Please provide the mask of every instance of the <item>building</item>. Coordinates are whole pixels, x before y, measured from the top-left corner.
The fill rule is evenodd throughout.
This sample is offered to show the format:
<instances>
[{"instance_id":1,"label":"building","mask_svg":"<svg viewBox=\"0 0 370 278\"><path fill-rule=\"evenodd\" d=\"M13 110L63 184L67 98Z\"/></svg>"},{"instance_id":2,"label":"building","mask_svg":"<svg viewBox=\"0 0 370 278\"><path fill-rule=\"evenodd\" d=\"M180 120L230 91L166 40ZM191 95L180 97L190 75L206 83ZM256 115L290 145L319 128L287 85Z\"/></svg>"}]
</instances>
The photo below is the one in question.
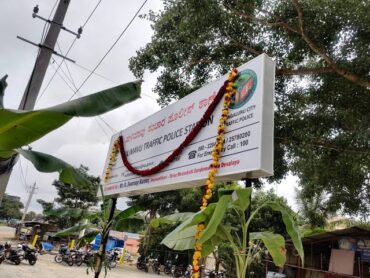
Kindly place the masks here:
<instances>
[{"instance_id":1,"label":"building","mask_svg":"<svg viewBox=\"0 0 370 278\"><path fill-rule=\"evenodd\" d=\"M266 261L266 273L269 271L282 273L286 276L280 276L278 277L297 278L338 278L343 277L370 278L370 229L358 226L354 226L349 228L325 232L304 237L302 240L305 256L305 265L301 266L301 261L296 251L291 243L287 242L287 260L283 270L278 270L271 261Z\"/></svg>"}]
</instances>

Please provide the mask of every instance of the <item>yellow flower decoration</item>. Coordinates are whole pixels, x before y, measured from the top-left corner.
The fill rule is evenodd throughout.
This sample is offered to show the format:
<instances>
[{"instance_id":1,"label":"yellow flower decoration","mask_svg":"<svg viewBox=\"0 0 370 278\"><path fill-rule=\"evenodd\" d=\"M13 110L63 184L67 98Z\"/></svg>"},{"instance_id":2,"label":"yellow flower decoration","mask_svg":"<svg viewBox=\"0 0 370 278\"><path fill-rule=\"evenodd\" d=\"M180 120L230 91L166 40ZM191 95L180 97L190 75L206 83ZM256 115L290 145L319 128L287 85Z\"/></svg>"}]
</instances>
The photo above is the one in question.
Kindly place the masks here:
<instances>
[{"instance_id":1,"label":"yellow flower decoration","mask_svg":"<svg viewBox=\"0 0 370 278\"><path fill-rule=\"evenodd\" d=\"M223 107L217 131L218 135L216 138L216 143L213 148L211 155L212 157L212 161L210 164L210 168L207 179L205 183L206 187L204 194L202 198L202 204L200 208L202 211L206 208L208 204L208 200L212 198L212 189L214 188L215 176L218 170L220 154L222 150L223 144L225 140L224 138L224 134L226 126L226 122L229 114L229 107L231 103L232 96L235 94L236 90L233 82L234 82L238 74L236 69L233 69L229 74L227 81L229 82L226 86L224 96L224 100ZM202 223L197 224L197 231L195 235L196 242L195 245L195 251L193 257L193 271L192 278L199 278L199 260L201 257L202 245L199 241L202 235L202 231L205 229L205 225Z\"/></svg>"}]
</instances>

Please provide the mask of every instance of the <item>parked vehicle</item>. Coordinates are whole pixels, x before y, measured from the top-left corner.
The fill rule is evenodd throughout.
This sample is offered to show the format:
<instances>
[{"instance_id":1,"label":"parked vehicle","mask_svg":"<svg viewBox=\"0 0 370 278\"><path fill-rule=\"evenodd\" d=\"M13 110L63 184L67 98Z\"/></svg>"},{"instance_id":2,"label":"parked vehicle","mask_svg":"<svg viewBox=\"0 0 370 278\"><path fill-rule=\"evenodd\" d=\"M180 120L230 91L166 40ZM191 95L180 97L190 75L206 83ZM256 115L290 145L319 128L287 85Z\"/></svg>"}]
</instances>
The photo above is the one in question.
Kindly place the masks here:
<instances>
[{"instance_id":1,"label":"parked vehicle","mask_svg":"<svg viewBox=\"0 0 370 278\"><path fill-rule=\"evenodd\" d=\"M181 264L177 265L173 265L172 268L171 272L173 277L180 277L184 276L185 272L185 267Z\"/></svg>"},{"instance_id":2,"label":"parked vehicle","mask_svg":"<svg viewBox=\"0 0 370 278\"><path fill-rule=\"evenodd\" d=\"M11 243L6 242L4 245L0 245L0 250L3 250L5 259L15 264L15 265L19 265L21 261L21 259L16 249L11 248Z\"/></svg>"},{"instance_id":3,"label":"parked vehicle","mask_svg":"<svg viewBox=\"0 0 370 278\"><path fill-rule=\"evenodd\" d=\"M147 258L143 255L141 255L138 259L136 265L137 269L147 272L148 272L148 258Z\"/></svg>"},{"instance_id":4,"label":"parked vehicle","mask_svg":"<svg viewBox=\"0 0 370 278\"><path fill-rule=\"evenodd\" d=\"M70 266L72 266L74 262L70 252L69 251L67 246L62 245L60 249L58 254L54 257L55 262L60 263L65 262Z\"/></svg>"},{"instance_id":5,"label":"parked vehicle","mask_svg":"<svg viewBox=\"0 0 370 278\"><path fill-rule=\"evenodd\" d=\"M188 265L188 266L184 274L184 275L186 278L190 278L192 276L193 270L192 265Z\"/></svg>"},{"instance_id":6,"label":"parked vehicle","mask_svg":"<svg viewBox=\"0 0 370 278\"><path fill-rule=\"evenodd\" d=\"M24 260L27 260L30 265L35 265L35 264L37 261L37 253L35 249L35 248L29 246L25 244L24 243L21 247L22 251L23 251L22 255Z\"/></svg>"},{"instance_id":7,"label":"parked vehicle","mask_svg":"<svg viewBox=\"0 0 370 278\"><path fill-rule=\"evenodd\" d=\"M92 251L88 251L84 253L83 254L82 261L88 266L92 266L92 265L94 261L94 253Z\"/></svg>"},{"instance_id":8,"label":"parked vehicle","mask_svg":"<svg viewBox=\"0 0 370 278\"><path fill-rule=\"evenodd\" d=\"M72 258L73 264L78 265L76 266L81 266L83 262L83 254L84 256L83 252L78 251L74 250L72 250L71 252L70 250L70 255Z\"/></svg>"},{"instance_id":9,"label":"parked vehicle","mask_svg":"<svg viewBox=\"0 0 370 278\"><path fill-rule=\"evenodd\" d=\"M5 251L3 245L0 245L0 265L5 259Z\"/></svg>"},{"instance_id":10,"label":"parked vehicle","mask_svg":"<svg viewBox=\"0 0 370 278\"><path fill-rule=\"evenodd\" d=\"M158 274L159 276L160 274L160 263L158 259L156 257L154 260L153 258L151 264L152 270L153 272Z\"/></svg>"},{"instance_id":11,"label":"parked vehicle","mask_svg":"<svg viewBox=\"0 0 370 278\"><path fill-rule=\"evenodd\" d=\"M172 270L172 262L171 260L167 260L164 265L164 273L168 275L170 275Z\"/></svg>"},{"instance_id":12,"label":"parked vehicle","mask_svg":"<svg viewBox=\"0 0 370 278\"><path fill-rule=\"evenodd\" d=\"M109 268L115 268L117 264L117 260L119 259L119 252L116 250L112 249L112 250L106 253L106 260L108 263Z\"/></svg>"},{"instance_id":13,"label":"parked vehicle","mask_svg":"<svg viewBox=\"0 0 370 278\"><path fill-rule=\"evenodd\" d=\"M210 271L209 271L205 273L205 277L208 278L224 278L225 276L224 272L220 271L217 272L214 270Z\"/></svg>"}]
</instances>

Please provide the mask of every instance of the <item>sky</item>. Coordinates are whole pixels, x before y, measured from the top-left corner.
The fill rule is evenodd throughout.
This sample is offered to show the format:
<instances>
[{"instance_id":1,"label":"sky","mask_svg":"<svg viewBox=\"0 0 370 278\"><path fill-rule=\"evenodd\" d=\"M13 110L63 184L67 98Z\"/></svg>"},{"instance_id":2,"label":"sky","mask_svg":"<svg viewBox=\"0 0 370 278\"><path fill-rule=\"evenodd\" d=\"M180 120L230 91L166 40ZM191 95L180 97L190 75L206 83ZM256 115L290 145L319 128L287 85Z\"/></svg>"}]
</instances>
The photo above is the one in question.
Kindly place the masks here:
<instances>
[{"instance_id":1,"label":"sky","mask_svg":"<svg viewBox=\"0 0 370 278\"><path fill-rule=\"evenodd\" d=\"M113 134L151 115L160 109L156 101L157 96L152 92L158 73L145 72L142 88L142 95L140 99L105 114L98 118L75 118L60 128L31 144L33 149L56 156L77 167L81 164L88 166L92 175L101 176L108 150L110 138ZM48 18L56 0L13 0L11 1L0 1L0 9L2 13L0 20L0 33L2 37L0 47L0 76L8 74L8 86L5 93L4 104L6 108L17 109L32 70L38 51L37 47L17 39L17 35L37 43L40 41L44 24L42 20L32 18L33 6L39 5L39 15ZM82 37L78 39L67 56L76 61L76 64L68 63L68 70L64 64L59 71L66 81L69 69L74 83L78 87L90 73L79 66L93 69L132 18L143 2L142 1L102 0L100 4L83 30ZM150 40L153 33L149 21L137 17L116 45L96 71L106 79L94 74L80 90L80 96L86 95L124 83L136 80L129 68L129 58L135 55L136 51L145 46ZM27 190L34 182L38 188L31 202L29 211L41 212L41 207L35 200L53 201L57 195L52 183L58 177L57 173L50 174L40 173L25 159L20 158L13 170L6 193L19 196L25 204L28 196ZM67 80L68 86L57 73L48 87L46 86L56 69L55 62L48 69L35 109L43 108L65 102L73 95L71 80ZM71 0L64 23L65 27L76 31L87 19L99 0ZM267 185L266 188L273 188L278 194L287 198L290 205L296 207L294 196L294 187L297 183L296 177L290 176L279 184ZM72 34L62 31L57 41L64 54L74 39ZM146 14L149 10L158 11L163 8L160 0L149 0L139 14ZM125 208L125 198L118 201L118 208ZM61 59L53 54L56 63L60 63ZM109 127L103 121L108 122Z\"/></svg>"}]
</instances>

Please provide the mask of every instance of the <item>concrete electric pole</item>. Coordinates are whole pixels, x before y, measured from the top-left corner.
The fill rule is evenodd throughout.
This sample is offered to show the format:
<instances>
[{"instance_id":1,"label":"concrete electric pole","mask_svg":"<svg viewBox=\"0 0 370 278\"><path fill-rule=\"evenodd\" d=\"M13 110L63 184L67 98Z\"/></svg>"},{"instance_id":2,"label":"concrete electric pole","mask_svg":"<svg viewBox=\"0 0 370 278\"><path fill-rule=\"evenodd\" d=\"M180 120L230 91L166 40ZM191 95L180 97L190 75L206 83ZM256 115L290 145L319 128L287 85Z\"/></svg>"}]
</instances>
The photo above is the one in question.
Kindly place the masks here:
<instances>
[{"instance_id":1,"label":"concrete electric pole","mask_svg":"<svg viewBox=\"0 0 370 278\"><path fill-rule=\"evenodd\" d=\"M19 107L20 110L31 110L34 108L36 101L38 95L50 61L51 57L54 52L54 48L56 44L60 31L63 26L63 22L70 2L70 0L60 0L52 21L50 21L50 27L48 32L44 41L40 46L40 51L38 56L36 62L35 66L32 72L20 104ZM34 9L33 17L37 17L38 8Z\"/></svg>"},{"instance_id":2,"label":"concrete electric pole","mask_svg":"<svg viewBox=\"0 0 370 278\"><path fill-rule=\"evenodd\" d=\"M31 202L31 201L36 189L38 188L36 188L36 184L35 182L31 188L31 191L29 192L29 196L26 204L24 210L23 215L21 221L21 223L23 223L26 215L28 211L29 206Z\"/></svg>"},{"instance_id":3,"label":"concrete electric pole","mask_svg":"<svg viewBox=\"0 0 370 278\"><path fill-rule=\"evenodd\" d=\"M33 110L44 78L52 55L53 54L60 56L67 60L75 62L59 54L54 49L61 29L79 37L82 32L81 27L76 34L62 25L70 2L70 0L60 0L57 7L56 11L52 20L44 18L38 15L38 5L34 8L32 16L45 21L51 25L44 40L40 45L18 36L16 37L40 48L39 53L36 59L36 62L23 96L18 110ZM0 175L0 206L13 168L19 156L16 154L10 158L5 160L0 160L0 170L4 169Z\"/></svg>"}]
</instances>

